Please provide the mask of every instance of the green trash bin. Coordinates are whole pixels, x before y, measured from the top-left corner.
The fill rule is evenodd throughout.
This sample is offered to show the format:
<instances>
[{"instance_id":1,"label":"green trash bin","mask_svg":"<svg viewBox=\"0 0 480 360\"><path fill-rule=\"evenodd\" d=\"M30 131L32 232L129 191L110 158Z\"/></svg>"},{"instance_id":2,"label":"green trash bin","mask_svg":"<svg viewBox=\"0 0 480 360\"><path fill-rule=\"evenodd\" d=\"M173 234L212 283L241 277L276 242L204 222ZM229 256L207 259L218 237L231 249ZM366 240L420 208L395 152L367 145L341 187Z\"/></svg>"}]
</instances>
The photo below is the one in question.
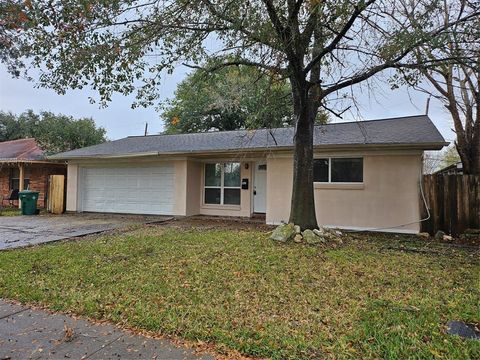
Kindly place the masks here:
<instances>
[{"instance_id":1,"label":"green trash bin","mask_svg":"<svg viewBox=\"0 0 480 360\"><path fill-rule=\"evenodd\" d=\"M37 213L37 202L39 195L39 191L34 191L26 190L24 191L20 191L19 194L19 200L21 200L21 209L22 215L36 215Z\"/></svg>"}]
</instances>

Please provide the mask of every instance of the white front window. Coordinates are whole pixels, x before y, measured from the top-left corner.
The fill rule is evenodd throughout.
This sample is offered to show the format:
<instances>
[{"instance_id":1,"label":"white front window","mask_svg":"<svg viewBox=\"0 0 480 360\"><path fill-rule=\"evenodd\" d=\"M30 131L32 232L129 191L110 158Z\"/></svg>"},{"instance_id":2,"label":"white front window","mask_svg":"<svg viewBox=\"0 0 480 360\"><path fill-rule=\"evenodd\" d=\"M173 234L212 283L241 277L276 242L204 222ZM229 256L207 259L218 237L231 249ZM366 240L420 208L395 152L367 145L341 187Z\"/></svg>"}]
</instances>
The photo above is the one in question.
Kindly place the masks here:
<instances>
[{"instance_id":1,"label":"white front window","mask_svg":"<svg viewBox=\"0 0 480 360\"><path fill-rule=\"evenodd\" d=\"M241 174L240 176L241 163L231 162L226 163L209 163L205 164L205 169L204 204L230 205L240 205Z\"/></svg>"}]
</instances>

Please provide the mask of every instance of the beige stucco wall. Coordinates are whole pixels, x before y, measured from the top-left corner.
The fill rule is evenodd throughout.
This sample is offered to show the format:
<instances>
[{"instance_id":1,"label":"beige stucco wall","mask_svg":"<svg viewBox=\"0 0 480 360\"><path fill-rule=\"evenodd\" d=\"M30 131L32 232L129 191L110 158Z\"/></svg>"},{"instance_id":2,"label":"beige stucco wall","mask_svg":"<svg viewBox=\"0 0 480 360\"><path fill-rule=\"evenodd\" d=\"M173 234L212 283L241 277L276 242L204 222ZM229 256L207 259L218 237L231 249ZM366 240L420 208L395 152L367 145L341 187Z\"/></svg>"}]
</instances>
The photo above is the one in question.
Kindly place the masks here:
<instances>
[{"instance_id":1,"label":"beige stucco wall","mask_svg":"<svg viewBox=\"0 0 480 360\"><path fill-rule=\"evenodd\" d=\"M187 189L187 160L181 160L179 161L174 161L174 168L175 172L174 181L174 192L175 194L174 199L173 214L182 216L186 215Z\"/></svg>"},{"instance_id":2,"label":"beige stucco wall","mask_svg":"<svg viewBox=\"0 0 480 360\"><path fill-rule=\"evenodd\" d=\"M188 216L200 214L201 192L201 185L202 167L203 163L196 161L187 161L186 164L187 169L186 188L186 216Z\"/></svg>"},{"instance_id":3,"label":"beige stucco wall","mask_svg":"<svg viewBox=\"0 0 480 360\"><path fill-rule=\"evenodd\" d=\"M68 164L67 169L67 178L66 201L66 211L77 211L77 199L78 177L78 164Z\"/></svg>"},{"instance_id":4,"label":"beige stucco wall","mask_svg":"<svg viewBox=\"0 0 480 360\"><path fill-rule=\"evenodd\" d=\"M364 180L363 185L327 185L315 184L314 193L318 223L322 225L361 229L378 229L402 232L419 232L419 223L398 227L398 225L415 222L420 219L419 176L421 169L421 152L407 154L396 153L370 154L364 154ZM267 223L277 224L283 221L288 221L290 209L293 175L293 162L291 157L272 157L267 160Z\"/></svg>"},{"instance_id":5,"label":"beige stucco wall","mask_svg":"<svg viewBox=\"0 0 480 360\"><path fill-rule=\"evenodd\" d=\"M418 221L420 217L419 189L418 184L421 167L421 151L377 151L371 150L363 153L354 152L349 154L335 152L327 154L317 153L316 157L329 156L364 156L364 185L315 185L316 212L319 224L358 229L385 228L395 231L416 232L420 229L418 223L396 228L395 226ZM158 164L164 161L173 162L175 170L175 191L174 214L179 216L204 215L250 217L252 212L253 163L260 160L249 159L241 162L241 178L249 178L249 190L241 190L241 206L205 205L203 197L204 165L207 159L172 158L168 159L135 159L128 159L88 161L69 164L67 181L67 211L78 211L77 192L79 185L79 166L130 166L142 163L146 166ZM283 221L288 221L292 188L292 155L271 153L267 159L267 207L266 222L272 224L277 224ZM211 161L229 161L225 158Z\"/></svg>"},{"instance_id":6,"label":"beige stucco wall","mask_svg":"<svg viewBox=\"0 0 480 360\"><path fill-rule=\"evenodd\" d=\"M205 205L203 199L203 190L204 168L205 161L186 159L176 159L167 160L173 163L175 171L175 177L173 214L179 216L188 216L200 214L219 216L232 216L249 217L251 214L251 188L252 184L251 175L251 164L249 163L249 169L245 169L245 161L241 166L241 177L250 179L250 188L247 190L241 190L241 206ZM80 211L78 201L77 203L79 185L79 167L85 166L108 167L149 165L154 166L162 163L163 161L151 159L115 159L103 160L95 161L83 161L70 163L68 166L67 189L67 211Z\"/></svg>"}]
</instances>

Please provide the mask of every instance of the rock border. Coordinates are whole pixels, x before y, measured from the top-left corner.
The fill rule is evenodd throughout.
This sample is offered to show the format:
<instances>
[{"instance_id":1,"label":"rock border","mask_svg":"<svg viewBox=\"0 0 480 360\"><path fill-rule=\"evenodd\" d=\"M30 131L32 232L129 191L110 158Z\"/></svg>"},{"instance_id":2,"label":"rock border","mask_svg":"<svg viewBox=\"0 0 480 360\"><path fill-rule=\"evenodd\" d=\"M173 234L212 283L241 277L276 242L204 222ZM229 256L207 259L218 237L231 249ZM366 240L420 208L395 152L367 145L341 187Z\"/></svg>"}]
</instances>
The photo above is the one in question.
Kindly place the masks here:
<instances>
[{"instance_id":1,"label":"rock border","mask_svg":"<svg viewBox=\"0 0 480 360\"><path fill-rule=\"evenodd\" d=\"M344 235L339 229L333 229L321 226L317 229L305 229L302 233L300 226L292 223L283 223L277 226L270 237L272 240L286 243L287 242L292 241L296 243L304 243L310 245L314 245L332 243L342 244Z\"/></svg>"}]
</instances>

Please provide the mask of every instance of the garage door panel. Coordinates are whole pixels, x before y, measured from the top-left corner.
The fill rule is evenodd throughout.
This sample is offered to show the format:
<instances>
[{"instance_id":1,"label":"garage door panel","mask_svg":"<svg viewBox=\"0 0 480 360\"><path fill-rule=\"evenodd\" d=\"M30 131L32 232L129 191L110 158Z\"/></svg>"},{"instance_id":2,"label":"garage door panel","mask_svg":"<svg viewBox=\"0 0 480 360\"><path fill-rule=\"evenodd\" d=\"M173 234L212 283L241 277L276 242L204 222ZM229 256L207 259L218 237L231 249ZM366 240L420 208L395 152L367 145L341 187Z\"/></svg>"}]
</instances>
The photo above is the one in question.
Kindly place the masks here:
<instances>
[{"instance_id":1,"label":"garage door panel","mask_svg":"<svg viewBox=\"0 0 480 360\"><path fill-rule=\"evenodd\" d=\"M174 168L172 164L153 167L90 168L86 167L82 169L81 199L83 211L152 214L172 214L174 199Z\"/></svg>"}]
</instances>

